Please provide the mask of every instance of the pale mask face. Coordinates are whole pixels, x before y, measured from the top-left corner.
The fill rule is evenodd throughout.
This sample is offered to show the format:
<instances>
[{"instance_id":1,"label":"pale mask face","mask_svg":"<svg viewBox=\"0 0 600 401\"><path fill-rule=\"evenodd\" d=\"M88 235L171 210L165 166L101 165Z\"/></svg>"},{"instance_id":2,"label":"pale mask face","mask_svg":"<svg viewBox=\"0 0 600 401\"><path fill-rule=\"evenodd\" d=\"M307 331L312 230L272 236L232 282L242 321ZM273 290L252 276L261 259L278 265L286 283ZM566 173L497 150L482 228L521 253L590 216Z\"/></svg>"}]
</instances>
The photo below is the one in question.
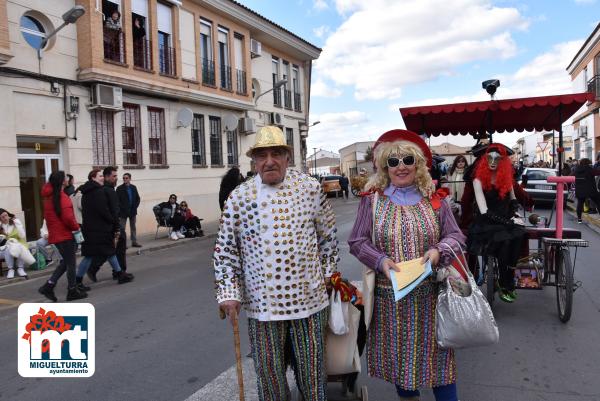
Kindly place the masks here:
<instances>
[{"instance_id":1,"label":"pale mask face","mask_svg":"<svg viewBox=\"0 0 600 401\"><path fill-rule=\"evenodd\" d=\"M492 151L487 154L487 159L488 165L490 170L495 171L497 168L500 160L502 156L498 152L494 151Z\"/></svg>"}]
</instances>

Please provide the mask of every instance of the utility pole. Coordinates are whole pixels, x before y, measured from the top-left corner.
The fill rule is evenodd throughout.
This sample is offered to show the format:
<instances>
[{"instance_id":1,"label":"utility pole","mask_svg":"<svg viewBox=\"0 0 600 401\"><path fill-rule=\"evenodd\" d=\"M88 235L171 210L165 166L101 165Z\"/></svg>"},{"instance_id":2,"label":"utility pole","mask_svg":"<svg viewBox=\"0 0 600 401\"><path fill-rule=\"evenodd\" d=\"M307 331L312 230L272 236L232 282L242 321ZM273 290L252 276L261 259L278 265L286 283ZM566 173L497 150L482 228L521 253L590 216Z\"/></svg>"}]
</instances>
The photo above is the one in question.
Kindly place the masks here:
<instances>
[{"instance_id":1,"label":"utility pole","mask_svg":"<svg viewBox=\"0 0 600 401\"><path fill-rule=\"evenodd\" d=\"M317 148L315 147L313 148L314 152L313 156L314 160L313 162L314 166L314 174L316 177L317 173L317 163L316 158Z\"/></svg>"}]
</instances>

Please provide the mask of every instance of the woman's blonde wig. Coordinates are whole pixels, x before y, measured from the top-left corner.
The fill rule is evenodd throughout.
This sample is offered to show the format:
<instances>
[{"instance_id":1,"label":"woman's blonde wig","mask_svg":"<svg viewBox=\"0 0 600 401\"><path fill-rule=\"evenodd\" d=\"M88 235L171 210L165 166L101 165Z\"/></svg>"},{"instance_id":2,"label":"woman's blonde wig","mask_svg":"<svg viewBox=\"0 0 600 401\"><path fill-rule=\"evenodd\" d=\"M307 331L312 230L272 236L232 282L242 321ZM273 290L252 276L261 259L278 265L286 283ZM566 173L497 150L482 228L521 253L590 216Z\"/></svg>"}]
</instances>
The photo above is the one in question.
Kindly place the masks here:
<instances>
[{"instance_id":1,"label":"woman's blonde wig","mask_svg":"<svg viewBox=\"0 0 600 401\"><path fill-rule=\"evenodd\" d=\"M378 145L375 150L374 157L376 169L376 173L371 176L365 187L366 192L374 190L381 191L390 186L390 178L388 172L387 159L391 156L396 156L403 157L409 155L415 156L416 172L414 184L424 197L430 197L434 190L434 186L427 167L427 162L420 148L415 144L409 141L400 140L393 142L384 142Z\"/></svg>"}]
</instances>

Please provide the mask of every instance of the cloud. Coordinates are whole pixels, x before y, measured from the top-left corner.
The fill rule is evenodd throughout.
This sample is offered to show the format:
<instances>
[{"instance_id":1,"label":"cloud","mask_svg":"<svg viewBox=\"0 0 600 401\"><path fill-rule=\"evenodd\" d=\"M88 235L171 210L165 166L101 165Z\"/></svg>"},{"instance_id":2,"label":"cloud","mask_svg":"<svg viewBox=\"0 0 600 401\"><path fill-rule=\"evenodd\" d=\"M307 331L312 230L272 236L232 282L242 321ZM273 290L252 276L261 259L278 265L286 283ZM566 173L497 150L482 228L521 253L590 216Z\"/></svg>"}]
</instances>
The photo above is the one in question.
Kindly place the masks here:
<instances>
[{"instance_id":1,"label":"cloud","mask_svg":"<svg viewBox=\"0 0 600 401\"><path fill-rule=\"evenodd\" d=\"M336 9L340 13L348 16L335 32L328 36L320 58L315 62L315 70L338 85L353 86L356 100L400 98L404 85L421 83L454 73L456 68L466 63L484 60L509 58L518 51L509 31L515 29L525 29L528 23L515 8L492 7L488 0L459 0L450 2L445 0L416 0L399 2L395 0L336 0Z\"/></svg>"},{"instance_id":2,"label":"cloud","mask_svg":"<svg viewBox=\"0 0 600 401\"><path fill-rule=\"evenodd\" d=\"M320 11L327 9L329 7L326 1L324 0L313 0L313 8Z\"/></svg>"},{"instance_id":3,"label":"cloud","mask_svg":"<svg viewBox=\"0 0 600 401\"><path fill-rule=\"evenodd\" d=\"M311 97L317 97L334 98L338 97L342 95L342 91L339 89L330 87L323 79L317 79L311 83Z\"/></svg>"},{"instance_id":4,"label":"cloud","mask_svg":"<svg viewBox=\"0 0 600 401\"><path fill-rule=\"evenodd\" d=\"M313 33L316 37L321 38L322 38L328 34L330 33L330 27L326 25L323 25L313 29Z\"/></svg>"}]
</instances>

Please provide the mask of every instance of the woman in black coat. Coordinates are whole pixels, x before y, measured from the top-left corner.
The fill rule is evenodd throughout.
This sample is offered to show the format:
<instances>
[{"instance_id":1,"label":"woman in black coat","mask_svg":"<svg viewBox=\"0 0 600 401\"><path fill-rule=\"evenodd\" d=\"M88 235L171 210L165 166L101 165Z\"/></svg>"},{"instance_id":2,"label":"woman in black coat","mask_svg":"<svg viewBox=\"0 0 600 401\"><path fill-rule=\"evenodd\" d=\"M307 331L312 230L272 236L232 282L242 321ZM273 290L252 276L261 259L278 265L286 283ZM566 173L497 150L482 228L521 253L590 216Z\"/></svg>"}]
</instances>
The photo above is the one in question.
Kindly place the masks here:
<instances>
[{"instance_id":1,"label":"woman in black coat","mask_svg":"<svg viewBox=\"0 0 600 401\"><path fill-rule=\"evenodd\" d=\"M241 176L239 168L233 166L223 177L220 185L219 198L219 205L221 210L223 210L225 202L232 191L243 181L243 177Z\"/></svg>"},{"instance_id":2,"label":"woman in black coat","mask_svg":"<svg viewBox=\"0 0 600 401\"><path fill-rule=\"evenodd\" d=\"M600 170L594 169L591 166L591 159L584 158L579 161L579 164L575 170L575 194L578 201L576 210L578 219L578 223L582 223L582 215L584 203L588 198L592 200L597 210L600 210L600 195L596 187L595 176L600 175Z\"/></svg>"}]
</instances>

